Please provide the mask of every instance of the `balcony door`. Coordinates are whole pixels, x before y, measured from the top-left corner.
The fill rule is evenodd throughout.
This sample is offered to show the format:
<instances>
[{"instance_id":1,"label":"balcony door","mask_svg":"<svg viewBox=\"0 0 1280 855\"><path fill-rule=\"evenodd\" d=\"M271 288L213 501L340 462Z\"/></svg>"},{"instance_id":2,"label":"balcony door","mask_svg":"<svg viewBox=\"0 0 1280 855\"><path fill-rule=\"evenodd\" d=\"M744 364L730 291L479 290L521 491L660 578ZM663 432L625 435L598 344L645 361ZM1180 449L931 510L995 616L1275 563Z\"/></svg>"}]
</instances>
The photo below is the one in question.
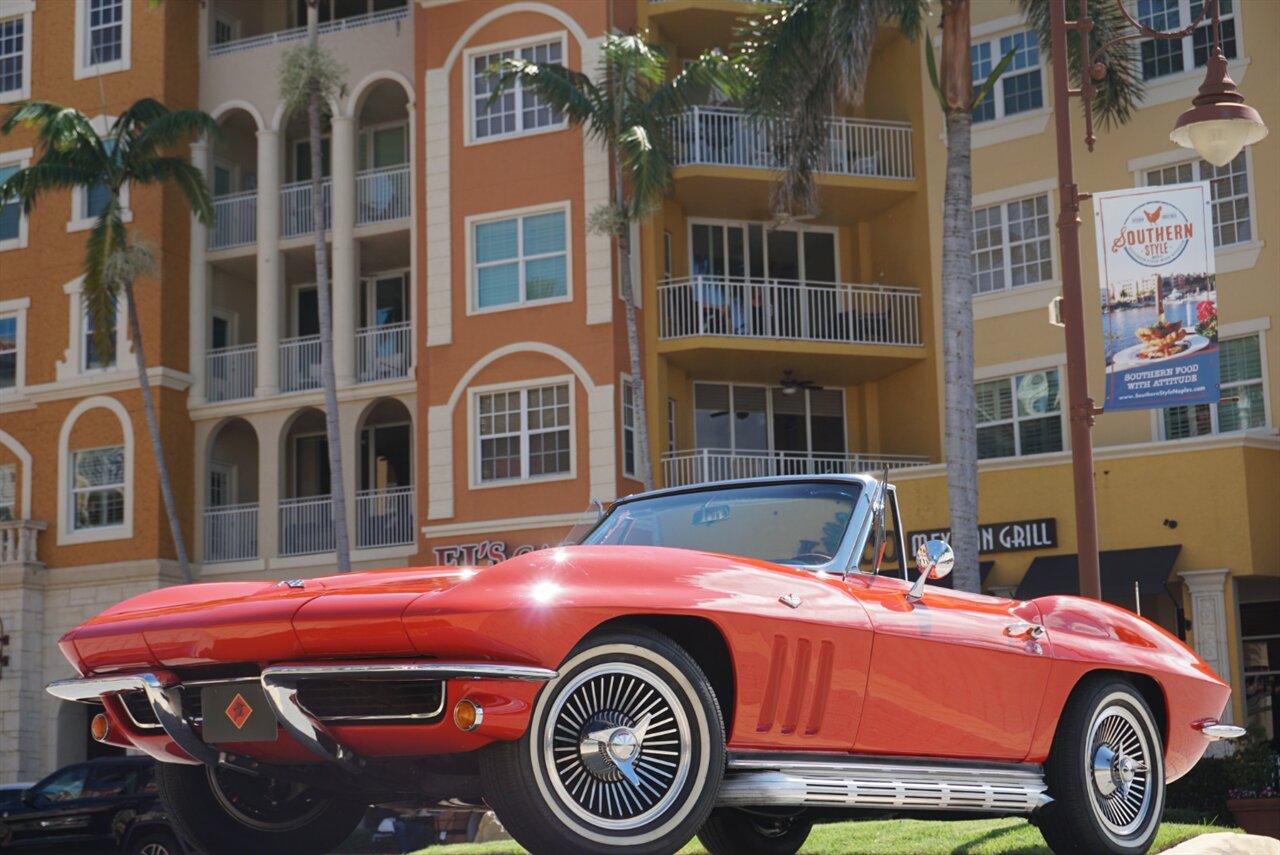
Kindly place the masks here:
<instances>
[{"instance_id":1,"label":"balcony door","mask_svg":"<svg viewBox=\"0 0 1280 855\"><path fill-rule=\"evenodd\" d=\"M411 460L411 429L408 423L396 424L383 424L365 427L361 434L360 449L360 490L385 490L401 486L407 486L412 483Z\"/></svg>"},{"instance_id":2,"label":"balcony door","mask_svg":"<svg viewBox=\"0 0 1280 855\"><path fill-rule=\"evenodd\" d=\"M734 223L693 221L690 226L690 271L695 277L700 275L774 281L830 284L838 280L837 230L819 227L789 228L767 228L763 223Z\"/></svg>"},{"instance_id":3,"label":"balcony door","mask_svg":"<svg viewBox=\"0 0 1280 855\"><path fill-rule=\"evenodd\" d=\"M296 435L293 440L293 498L328 497L331 491L327 438L325 434L312 434Z\"/></svg>"},{"instance_id":4,"label":"balcony door","mask_svg":"<svg viewBox=\"0 0 1280 855\"><path fill-rule=\"evenodd\" d=\"M408 322L408 290L406 273L387 274L363 279L361 283L360 312L360 329L388 326Z\"/></svg>"},{"instance_id":5,"label":"balcony door","mask_svg":"<svg viewBox=\"0 0 1280 855\"><path fill-rule=\"evenodd\" d=\"M695 419L695 443L710 468L704 480L786 474L818 474L838 471L845 452L846 425L843 389L801 389L789 394L780 387L697 382L694 387Z\"/></svg>"}]
</instances>

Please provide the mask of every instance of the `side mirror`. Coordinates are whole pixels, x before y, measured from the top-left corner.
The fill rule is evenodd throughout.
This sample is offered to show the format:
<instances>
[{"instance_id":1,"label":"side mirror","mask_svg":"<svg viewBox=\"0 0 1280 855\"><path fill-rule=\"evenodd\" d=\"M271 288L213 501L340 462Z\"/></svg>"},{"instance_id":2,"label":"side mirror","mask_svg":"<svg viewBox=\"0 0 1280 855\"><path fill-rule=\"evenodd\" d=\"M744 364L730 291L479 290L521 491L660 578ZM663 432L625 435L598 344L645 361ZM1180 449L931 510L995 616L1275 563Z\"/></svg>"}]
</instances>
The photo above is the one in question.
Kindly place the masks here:
<instances>
[{"instance_id":1,"label":"side mirror","mask_svg":"<svg viewBox=\"0 0 1280 855\"><path fill-rule=\"evenodd\" d=\"M944 578L952 572L955 561L954 552L948 544L939 540L928 540L917 549L916 557L919 575L906 597L913 602L922 598L926 581Z\"/></svg>"}]
</instances>

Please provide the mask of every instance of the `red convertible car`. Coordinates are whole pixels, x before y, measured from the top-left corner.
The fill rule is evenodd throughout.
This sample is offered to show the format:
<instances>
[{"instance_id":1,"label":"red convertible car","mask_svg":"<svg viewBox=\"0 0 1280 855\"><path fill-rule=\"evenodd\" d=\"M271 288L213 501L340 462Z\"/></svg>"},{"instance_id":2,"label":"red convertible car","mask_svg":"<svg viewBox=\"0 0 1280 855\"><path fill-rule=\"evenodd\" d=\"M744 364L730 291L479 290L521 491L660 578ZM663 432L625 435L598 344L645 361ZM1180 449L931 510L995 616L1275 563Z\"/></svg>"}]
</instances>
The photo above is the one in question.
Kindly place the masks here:
<instances>
[{"instance_id":1,"label":"red convertible car","mask_svg":"<svg viewBox=\"0 0 1280 855\"><path fill-rule=\"evenodd\" d=\"M1213 740L1242 732L1219 722L1230 688L1183 643L1138 616L1100 602L1058 595L1024 602L956 592L924 582L945 576L954 560L948 546L934 540L919 549L920 576L911 583L894 489L865 476L749 480L659 491L621 500L574 546L539 551L484 568L401 569L278 582L226 582L167 588L127 600L66 634L60 646L81 676L48 687L57 698L104 703L94 734L105 742L136 747L158 759L158 781L171 818L185 837L206 853L324 852L341 842L371 802L491 806L518 841L535 853L672 853L696 834L713 854L795 853L815 822L876 814L945 816L1022 815L1037 823L1055 853L1145 853L1161 820L1166 783L1186 773Z\"/></svg>"}]
</instances>

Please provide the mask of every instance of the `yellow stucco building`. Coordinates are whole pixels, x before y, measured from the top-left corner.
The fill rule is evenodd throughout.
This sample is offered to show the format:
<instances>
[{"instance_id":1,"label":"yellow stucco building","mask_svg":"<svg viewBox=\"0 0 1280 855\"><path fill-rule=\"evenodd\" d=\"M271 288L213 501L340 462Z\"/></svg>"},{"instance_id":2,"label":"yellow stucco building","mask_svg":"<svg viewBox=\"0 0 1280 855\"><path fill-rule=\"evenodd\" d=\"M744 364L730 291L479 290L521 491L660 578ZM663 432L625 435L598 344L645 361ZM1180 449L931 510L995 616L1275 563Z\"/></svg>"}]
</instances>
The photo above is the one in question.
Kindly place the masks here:
<instances>
[{"instance_id":1,"label":"yellow stucco building","mask_svg":"<svg viewBox=\"0 0 1280 855\"><path fill-rule=\"evenodd\" d=\"M924 45L886 27L875 48L865 105L832 111L830 148L820 176L822 214L810 220L779 225L772 219L769 196L779 163L776 130L709 96L677 129L675 188L663 210L643 227L648 393L655 470L662 485L759 474L820 473L894 467L908 531L920 537L947 531L940 289L945 149L942 115L928 82ZM1222 356L1222 404L1101 415L1092 433L1104 596L1181 633L1235 687L1231 716L1277 734L1271 708L1280 661L1280 444L1275 407L1280 395L1280 275L1280 60L1267 48L1280 38L1280 4L1258 0L1223 4L1223 45L1234 81L1274 132L1223 169L1170 142L1168 133L1203 81L1205 31L1177 42L1138 42L1134 48L1146 85L1142 105L1124 127L1100 130L1095 154L1088 154L1076 106L1075 179L1084 193L1197 180L1211 181ZM985 591L1023 597L1076 589L1076 543L1063 331L1050 323L1049 305L1061 292L1061 255L1056 227L1059 199L1049 58L1012 1L973 0L972 66L979 81L1012 49L1016 58L974 117L973 142L975 393L978 405L980 520ZM762 11L757 3L658 0L642 4L642 22L680 63L707 49L732 45L735 17ZM1105 368L1091 204L1081 211L1090 392L1100 402ZM1190 0L1154 3L1147 24L1173 30L1192 22Z\"/></svg>"}]
</instances>

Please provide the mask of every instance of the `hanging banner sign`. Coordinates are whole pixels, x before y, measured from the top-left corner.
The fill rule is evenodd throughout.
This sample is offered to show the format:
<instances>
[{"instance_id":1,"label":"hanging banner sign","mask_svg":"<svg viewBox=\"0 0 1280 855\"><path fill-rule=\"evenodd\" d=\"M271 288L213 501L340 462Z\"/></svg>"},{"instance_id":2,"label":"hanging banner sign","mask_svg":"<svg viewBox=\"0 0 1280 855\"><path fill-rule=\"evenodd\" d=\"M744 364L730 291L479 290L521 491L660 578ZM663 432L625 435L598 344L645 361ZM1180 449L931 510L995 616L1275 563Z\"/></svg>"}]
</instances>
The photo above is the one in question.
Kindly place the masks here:
<instances>
[{"instance_id":1,"label":"hanging banner sign","mask_svg":"<svg viewBox=\"0 0 1280 855\"><path fill-rule=\"evenodd\" d=\"M1105 410L1130 410L1217 402L1219 398L1218 316L1209 182L1201 182L1100 193L1093 195L1098 250L1106 373Z\"/></svg>"}]
</instances>

